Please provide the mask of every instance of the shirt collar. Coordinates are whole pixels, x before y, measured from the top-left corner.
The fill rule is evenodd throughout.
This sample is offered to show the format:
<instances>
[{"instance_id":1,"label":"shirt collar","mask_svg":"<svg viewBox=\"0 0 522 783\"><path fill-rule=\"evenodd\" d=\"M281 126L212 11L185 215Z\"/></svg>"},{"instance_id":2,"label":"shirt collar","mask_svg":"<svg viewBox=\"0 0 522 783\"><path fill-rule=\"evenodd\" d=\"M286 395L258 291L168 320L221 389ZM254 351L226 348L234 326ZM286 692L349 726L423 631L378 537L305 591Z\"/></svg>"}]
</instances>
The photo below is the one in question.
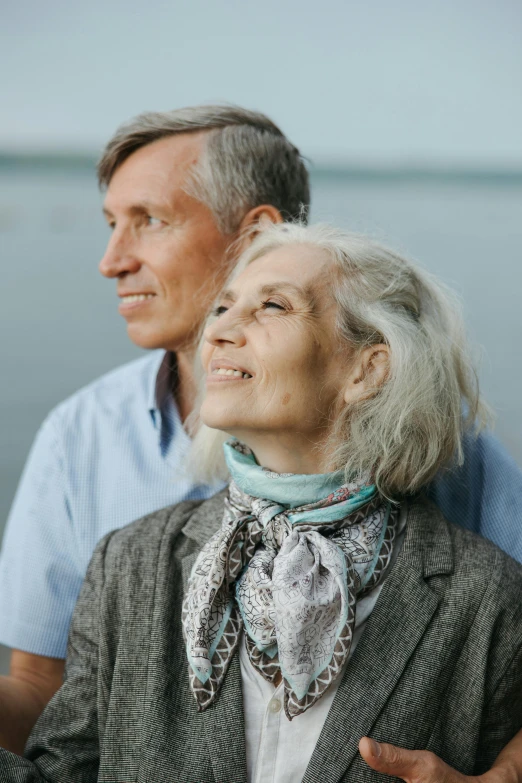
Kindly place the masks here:
<instances>
[{"instance_id":1,"label":"shirt collar","mask_svg":"<svg viewBox=\"0 0 522 783\"><path fill-rule=\"evenodd\" d=\"M172 398L172 392L177 365L175 354L169 351L164 352L159 352L151 370L147 395L147 406L153 423L156 428L160 427L162 414L168 408Z\"/></svg>"}]
</instances>

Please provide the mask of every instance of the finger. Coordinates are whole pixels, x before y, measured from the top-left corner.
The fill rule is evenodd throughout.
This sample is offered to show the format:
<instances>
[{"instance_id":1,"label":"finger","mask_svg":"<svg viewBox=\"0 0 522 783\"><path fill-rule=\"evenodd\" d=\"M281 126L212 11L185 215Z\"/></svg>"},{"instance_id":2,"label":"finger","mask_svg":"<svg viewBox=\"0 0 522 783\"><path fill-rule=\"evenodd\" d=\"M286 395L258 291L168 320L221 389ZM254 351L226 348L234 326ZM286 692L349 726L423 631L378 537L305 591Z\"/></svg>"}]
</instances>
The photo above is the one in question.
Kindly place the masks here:
<instances>
[{"instance_id":1,"label":"finger","mask_svg":"<svg viewBox=\"0 0 522 783\"><path fill-rule=\"evenodd\" d=\"M385 743L379 743L367 737L360 739L359 750L366 763L375 770L386 774L401 778L408 783L465 783L466 777L450 767L432 753L427 751L411 751Z\"/></svg>"}]
</instances>

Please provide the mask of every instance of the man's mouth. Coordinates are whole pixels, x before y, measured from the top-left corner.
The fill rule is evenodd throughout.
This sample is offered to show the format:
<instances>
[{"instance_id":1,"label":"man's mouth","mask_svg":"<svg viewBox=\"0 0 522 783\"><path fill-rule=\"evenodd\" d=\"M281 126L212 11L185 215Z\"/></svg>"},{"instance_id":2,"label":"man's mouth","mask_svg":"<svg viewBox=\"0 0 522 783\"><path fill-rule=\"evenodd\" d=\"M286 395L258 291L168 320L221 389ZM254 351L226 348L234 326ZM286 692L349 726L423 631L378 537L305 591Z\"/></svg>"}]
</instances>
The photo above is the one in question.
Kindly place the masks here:
<instances>
[{"instance_id":1,"label":"man's mouth","mask_svg":"<svg viewBox=\"0 0 522 783\"><path fill-rule=\"evenodd\" d=\"M156 294L132 294L119 297L122 304L129 304L143 301L154 298Z\"/></svg>"}]
</instances>

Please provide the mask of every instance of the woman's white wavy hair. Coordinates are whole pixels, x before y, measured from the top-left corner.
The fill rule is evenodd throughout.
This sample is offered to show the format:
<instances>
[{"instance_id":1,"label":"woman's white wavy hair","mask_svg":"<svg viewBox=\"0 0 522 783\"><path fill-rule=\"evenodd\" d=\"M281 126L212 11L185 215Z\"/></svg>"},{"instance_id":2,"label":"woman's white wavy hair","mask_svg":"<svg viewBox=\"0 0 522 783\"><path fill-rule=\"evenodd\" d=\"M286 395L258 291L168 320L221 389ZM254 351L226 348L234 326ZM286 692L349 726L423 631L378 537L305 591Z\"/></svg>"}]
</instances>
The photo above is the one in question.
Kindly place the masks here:
<instances>
[{"instance_id":1,"label":"woman's white wavy hair","mask_svg":"<svg viewBox=\"0 0 522 783\"><path fill-rule=\"evenodd\" d=\"M364 236L347 232L322 224L311 226L296 223L266 226L240 257L230 279L237 277L251 262L279 248L306 244L332 260L332 293L338 305L339 339L347 344L347 374L353 361L362 350L374 344L386 343L390 352L389 369L384 383L371 394L351 405L338 405L332 417L332 430L328 445L332 470L344 469L346 477L369 474L383 495L393 498L416 492L431 481L442 467L463 462L462 437L464 429L485 424L489 415L487 407L480 399L476 374L470 360L457 296L433 276L385 247ZM192 430L195 434L190 462L199 479L209 482L227 476L221 444L230 436L197 423L197 411L192 418Z\"/></svg>"}]
</instances>

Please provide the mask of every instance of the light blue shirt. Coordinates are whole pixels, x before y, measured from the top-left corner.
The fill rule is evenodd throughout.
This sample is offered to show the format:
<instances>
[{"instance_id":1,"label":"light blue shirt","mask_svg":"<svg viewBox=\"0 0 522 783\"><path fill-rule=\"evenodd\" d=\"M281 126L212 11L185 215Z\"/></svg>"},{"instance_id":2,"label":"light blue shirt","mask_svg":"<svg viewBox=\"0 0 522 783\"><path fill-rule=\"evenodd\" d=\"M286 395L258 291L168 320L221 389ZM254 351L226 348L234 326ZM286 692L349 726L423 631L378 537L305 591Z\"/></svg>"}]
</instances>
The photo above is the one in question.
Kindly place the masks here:
<instances>
[{"instance_id":1,"label":"light blue shirt","mask_svg":"<svg viewBox=\"0 0 522 783\"><path fill-rule=\"evenodd\" d=\"M155 351L104 376L72 396L52 411L38 432L23 473L7 523L0 560L0 643L21 650L52 657L65 657L68 628L76 600L90 559L97 542L107 533L162 507L183 501L210 497L219 487L196 486L184 471L190 441L182 426L171 393L171 355Z\"/></svg>"},{"instance_id":2,"label":"light blue shirt","mask_svg":"<svg viewBox=\"0 0 522 783\"><path fill-rule=\"evenodd\" d=\"M69 623L86 569L96 543L107 533L160 508L184 500L210 497L219 487L196 486L183 470L190 444L171 397L170 355L155 351L100 378L58 406L43 423L31 451L9 517L0 558L0 644L50 657L64 658ZM522 473L497 441L489 434L482 434L477 440L465 439L465 467L445 474L435 484L431 493L448 519L485 535L522 563Z\"/></svg>"},{"instance_id":3,"label":"light blue shirt","mask_svg":"<svg viewBox=\"0 0 522 783\"><path fill-rule=\"evenodd\" d=\"M492 541L512 557L522 563L522 472L498 440L488 432L483 432L477 437L468 434L463 438L464 462L461 467L443 472L433 484L428 493L449 521L473 531Z\"/></svg>"}]
</instances>

